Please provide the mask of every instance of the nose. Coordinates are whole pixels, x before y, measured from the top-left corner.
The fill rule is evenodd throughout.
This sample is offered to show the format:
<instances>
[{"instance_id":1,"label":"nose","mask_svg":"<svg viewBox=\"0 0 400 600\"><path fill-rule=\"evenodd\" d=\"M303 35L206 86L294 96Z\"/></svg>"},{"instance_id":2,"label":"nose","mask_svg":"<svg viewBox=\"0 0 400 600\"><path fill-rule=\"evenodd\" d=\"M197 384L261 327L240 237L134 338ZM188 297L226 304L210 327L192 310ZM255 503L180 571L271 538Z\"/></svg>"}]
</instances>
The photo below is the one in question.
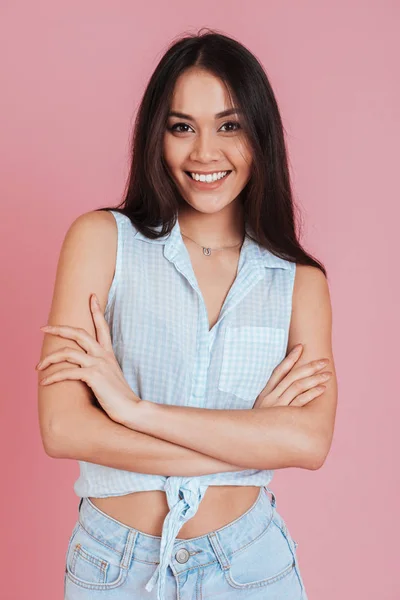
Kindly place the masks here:
<instances>
[{"instance_id":1,"label":"nose","mask_svg":"<svg viewBox=\"0 0 400 600\"><path fill-rule=\"evenodd\" d=\"M206 164L214 160L219 160L221 155L218 143L218 137L211 132L203 132L197 136L190 154L190 160L201 162Z\"/></svg>"}]
</instances>

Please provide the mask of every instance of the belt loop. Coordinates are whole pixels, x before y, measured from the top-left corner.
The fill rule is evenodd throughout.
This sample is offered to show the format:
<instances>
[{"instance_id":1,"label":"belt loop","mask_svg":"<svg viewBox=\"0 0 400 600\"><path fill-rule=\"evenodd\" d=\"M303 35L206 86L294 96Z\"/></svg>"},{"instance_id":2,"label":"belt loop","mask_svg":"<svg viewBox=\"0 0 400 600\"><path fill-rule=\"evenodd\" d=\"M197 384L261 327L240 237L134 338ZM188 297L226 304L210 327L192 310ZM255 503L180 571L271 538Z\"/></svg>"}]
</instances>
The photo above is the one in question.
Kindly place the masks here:
<instances>
[{"instance_id":1,"label":"belt loop","mask_svg":"<svg viewBox=\"0 0 400 600\"><path fill-rule=\"evenodd\" d=\"M224 551L216 531L207 534L207 535L216 556L221 566L224 571L230 568L230 563Z\"/></svg>"},{"instance_id":2,"label":"belt loop","mask_svg":"<svg viewBox=\"0 0 400 600\"><path fill-rule=\"evenodd\" d=\"M121 562L120 564L121 568L128 569L130 568L131 561L136 540L139 533L138 530L130 529L128 533L127 538L124 549Z\"/></svg>"},{"instance_id":3,"label":"belt loop","mask_svg":"<svg viewBox=\"0 0 400 600\"><path fill-rule=\"evenodd\" d=\"M271 504L273 508L276 508L276 497L273 491L268 488L266 485L265 488L272 496Z\"/></svg>"}]
</instances>

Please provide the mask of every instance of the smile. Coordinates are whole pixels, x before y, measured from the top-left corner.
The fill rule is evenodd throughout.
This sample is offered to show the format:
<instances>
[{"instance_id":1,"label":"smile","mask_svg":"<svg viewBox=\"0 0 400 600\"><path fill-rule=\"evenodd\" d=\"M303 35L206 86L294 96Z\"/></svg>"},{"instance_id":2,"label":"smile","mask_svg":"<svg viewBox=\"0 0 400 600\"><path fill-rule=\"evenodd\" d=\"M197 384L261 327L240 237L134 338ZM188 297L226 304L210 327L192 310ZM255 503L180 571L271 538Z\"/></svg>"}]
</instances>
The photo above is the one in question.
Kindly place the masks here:
<instances>
[{"instance_id":1,"label":"smile","mask_svg":"<svg viewBox=\"0 0 400 600\"><path fill-rule=\"evenodd\" d=\"M217 172L206 174L202 174L194 172L187 172L191 177L197 181L200 181L209 183L223 178L229 172L227 171L220 171L222 172Z\"/></svg>"},{"instance_id":2,"label":"smile","mask_svg":"<svg viewBox=\"0 0 400 600\"><path fill-rule=\"evenodd\" d=\"M220 186L229 176L232 171L228 171L216 172L212 174L198 174L194 172L189 172L185 171L186 176L187 175L193 186L199 189L214 189Z\"/></svg>"}]
</instances>

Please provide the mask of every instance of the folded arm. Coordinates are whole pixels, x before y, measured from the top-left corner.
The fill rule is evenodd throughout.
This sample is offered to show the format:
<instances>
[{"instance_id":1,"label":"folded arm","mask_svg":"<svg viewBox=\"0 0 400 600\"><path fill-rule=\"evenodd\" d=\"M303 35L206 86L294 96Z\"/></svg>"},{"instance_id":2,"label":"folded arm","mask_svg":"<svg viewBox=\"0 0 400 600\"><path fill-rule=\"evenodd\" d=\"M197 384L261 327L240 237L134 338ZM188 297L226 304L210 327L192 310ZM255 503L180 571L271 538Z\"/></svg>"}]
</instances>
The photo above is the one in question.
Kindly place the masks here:
<instances>
[{"instance_id":1,"label":"folded arm","mask_svg":"<svg viewBox=\"0 0 400 600\"><path fill-rule=\"evenodd\" d=\"M94 406L90 388L80 380L65 380L46 386L38 385L38 414L41 436L45 452L51 457L75 459L129 471L162 475L194 476L219 472L240 470L239 466L226 463L196 451L129 429L114 421L98 407ZM117 233L115 218L110 213L93 211L78 217L68 229L61 248L48 324L67 324L84 329L94 337L96 333L89 305L90 293L97 293L104 313L114 271L117 246ZM40 358L69 346L76 350L83 351L75 341L45 333ZM54 372L72 367L68 360L49 365L44 371L38 371L38 381Z\"/></svg>"},{"instance_id":2,"label":"folded arm","mask_svg":"<svg viewBox=\"0 0 400 600\"><path fill-rule=\"evenodd\" d=\"M166 476L182 476L187 477L231 471L240 471L243 467L211 457L200 452L129 429L113 421L97 406L77 406L75 411L71 400L70 409L54 427L46 439L45 451L48 455L55 458L66 458L89 462L123 470ZM53 385L62 386L65 382Z\"/></svg>"},{"instance_id":3,"label":"folded arm","mask_svg":"<svg viewBox=\"0 0 400 600\"><path fill-rule=\"evenodd\" d=\"M302 407L278 407L247 409L243 410L207 409L158 404L144 400L138 406L134 405L131 412L131 420L127 417L126 426L206 454L224 461L232 461L243 469L275 469L293 466L313 469L318 461L317 454L312 452L310 440L307 434L308 421Z\"/></svg>"},{"instance_id":4,"label":"folded arm","mask_svg":"<svg viewBox=\"0 0 400 600\"><path fill-rule=\"evenodd\" d=\"M244 468L271 469L290 467L317 469L323 464L329 451L332 439L337 400L337 385L331 345L331 307L327 281L323 273L315 267L298 265L293 296L292 315L289 336L289 350L298 343L302 343L304 348L298 366L318 358L326 357L330 359L329 368L333 374L327 385L326 391L303 407L291 406L234 410L205 409L161 404L145 400L131 406L125 415L121 416L121 422L128 427L203 453L223 461L230 461Z\"/></svg>"}]
</instances>

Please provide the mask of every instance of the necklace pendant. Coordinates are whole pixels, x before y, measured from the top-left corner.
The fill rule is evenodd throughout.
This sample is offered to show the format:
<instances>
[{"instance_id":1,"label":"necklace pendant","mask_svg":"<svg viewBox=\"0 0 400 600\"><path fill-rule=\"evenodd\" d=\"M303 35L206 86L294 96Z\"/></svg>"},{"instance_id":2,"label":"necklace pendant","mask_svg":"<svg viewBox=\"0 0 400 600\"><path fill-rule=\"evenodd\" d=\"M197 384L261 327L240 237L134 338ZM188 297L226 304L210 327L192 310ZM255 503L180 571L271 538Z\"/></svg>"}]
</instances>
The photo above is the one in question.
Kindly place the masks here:
<instances>
[{"instance_id":1,"label":"necklace pendant","mask_svg":"<svg viewBox=\"0 0 400 600\"><path fill-rule=\"evenodd\" d=\"M211 248L209 248L203 247L203 254L207 256L211 255Z\"/></svg>"}]
</instances>

